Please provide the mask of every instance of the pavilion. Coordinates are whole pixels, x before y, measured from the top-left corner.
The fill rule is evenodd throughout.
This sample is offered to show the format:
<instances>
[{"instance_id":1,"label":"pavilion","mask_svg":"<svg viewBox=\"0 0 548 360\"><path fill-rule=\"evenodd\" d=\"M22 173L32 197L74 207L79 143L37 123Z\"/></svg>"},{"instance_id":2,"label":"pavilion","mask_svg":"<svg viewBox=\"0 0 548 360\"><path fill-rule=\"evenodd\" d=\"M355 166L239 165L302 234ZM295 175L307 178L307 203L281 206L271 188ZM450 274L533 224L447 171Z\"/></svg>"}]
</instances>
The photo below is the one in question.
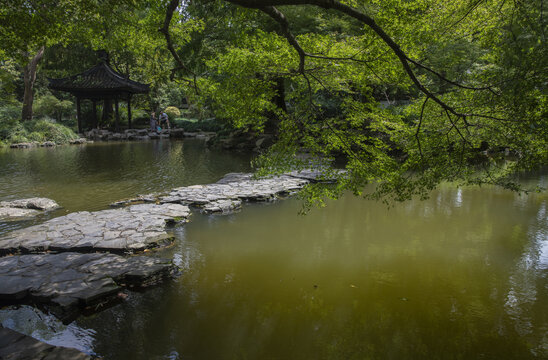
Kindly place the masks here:
<instances>
[{"instance_id":1,"label":"pavilion","mask_svg":"<svg viewBox=\"0 0 548 360\"><path fill-rule=\"evenodd\" d=\"M92 128L98 128L97 109L97 101L104 101L104 109L113 100L115 105L115 125L117 132L119 129L119 100L127 101L128 115L128 128L132 128L131 119L131 97L135 94L144 94L150 92L149 85L137 82L123 76L114 70L109 63L108 56L104 50L99 53L101 61L95 66L79 74L64 78L58 79L49 79L49 89L69 92L76 97L78 132L82 133L81 101L86 99L91 100L93 104L93 119Z\"/></svg>"}]
</instances>

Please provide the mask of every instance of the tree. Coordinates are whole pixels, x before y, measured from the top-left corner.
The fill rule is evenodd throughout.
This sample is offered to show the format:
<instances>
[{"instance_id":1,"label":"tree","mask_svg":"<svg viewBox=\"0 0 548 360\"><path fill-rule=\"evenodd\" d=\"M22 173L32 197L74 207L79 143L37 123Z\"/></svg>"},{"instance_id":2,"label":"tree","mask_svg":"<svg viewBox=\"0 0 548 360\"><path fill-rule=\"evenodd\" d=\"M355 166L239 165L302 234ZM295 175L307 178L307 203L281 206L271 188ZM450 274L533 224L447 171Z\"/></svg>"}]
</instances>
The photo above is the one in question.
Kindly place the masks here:
<instances>
[{"instance_id":1,"label":"tree","mask_svg":"<svg viewBox=\"0 0 548 360\"><path fill-rule=\"evenodd\" d=\"M299 164L294 155L303 147L317 156L327 157L338 154L345 158L347 172L339 177L337 187L317 189L310 193L312 200L324 195L335 197L348 189L362 195L365 185L372 182L377 184L370 197L403 200L416 195L425 196L442 181L456 181L463 184L494 184L515 190L521 190L515 175L545 163L548 159L548 135L546 89L546 63L545 24L541 1L519 2L465 0L445 2L437 0L403 1L264 0L260 1L226 0L244 8L231 20L255 25L252 31L240 33L237 42L226 47L226 51L204 61L209 70L199 80L199 90L216 105L217 114L243 126L261 127L268 112L276 111L283 120L278 145L258 162L268 172L280 172ZM362 24L361 33L320 32L304 30L291 15L297 8L339 20L345 14L346 29L352 29L355 22ZM271 100L275 95L273 79L282 77L292 90L286 95L291 109L286 113L278 111ZM379 107L380 94L390 101L391 93L407 98L410 104L403 107ZM340 103L338 114L329 115L320 100L327 97ZM168 7L164 31L179 3L173 0ZM266 26L257 13L246 9L253 9L270 18L277 27L274 31L271 23ZM513 162L504 161L503 151L516 155ZM184 60L179 56L180 69L184 69ZM257 78L256 73L268 74Z\"/></svg>"},{"instance_id":2,"label":"tree","mask_svg":"<svg viewBox=\"0 0 548 360\"><path fill-rule=\"evenodd\" d=\"M34 96L34 85L39 64L43 57L46 48L61 44L65 45L74 42L92 43L93 39L98 37L104 29L104 22L118 16L118 10L125 10L129 6L137 8L143 3L132 0L115 1L111 0L98 2L94 0L43 0L39 1L17 0L0 0L0 42L2 43L1 60L13 59L23 68L24 88L22 111L22 120L32 120L32 108Z\"/></svg>"}]
</instances>

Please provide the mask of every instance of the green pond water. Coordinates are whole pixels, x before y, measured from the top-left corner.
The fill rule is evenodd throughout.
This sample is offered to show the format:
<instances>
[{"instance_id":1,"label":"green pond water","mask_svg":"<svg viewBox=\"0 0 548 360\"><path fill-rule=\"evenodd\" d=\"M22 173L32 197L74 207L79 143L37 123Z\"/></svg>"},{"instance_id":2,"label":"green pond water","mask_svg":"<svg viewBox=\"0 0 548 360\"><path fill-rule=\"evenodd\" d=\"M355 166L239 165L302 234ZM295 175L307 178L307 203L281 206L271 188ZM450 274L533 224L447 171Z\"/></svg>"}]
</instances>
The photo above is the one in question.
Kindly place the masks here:
<instances>
[{"instance_id":1,"label":"green pond water","mask_svg":"<svg viewBox=\"0 0 548 360\"><path fill-rule=\"evenodd\" d=\"M56 344L69 346L110 359L547 359L548 355L548 193L524 196L495 188L458 188L447 185L432 193L429 200L394 204L389 208L382 204L348 196L301 217L299 199L290 199L268 204L246 204L241 212L226 216L194 214L190 223L175 229L175 245L149 255L171 257L182 269L181 277L141 293L131 293L125 302L90 317L83 317L65 327L50 317L28 307L0 310L1 324ZM8 151L0 153L0 200L42 195L56 200L65 208L36 221L0 224L0 233L72 211L105 209L110 202L141 193L166 190L179 186L217 181L225 172L248 171L250 156L207 150L201 141L171 142L167 141ZM522 180L532 184L548 185L545 171Z\"/></svg>"}]
</instances>

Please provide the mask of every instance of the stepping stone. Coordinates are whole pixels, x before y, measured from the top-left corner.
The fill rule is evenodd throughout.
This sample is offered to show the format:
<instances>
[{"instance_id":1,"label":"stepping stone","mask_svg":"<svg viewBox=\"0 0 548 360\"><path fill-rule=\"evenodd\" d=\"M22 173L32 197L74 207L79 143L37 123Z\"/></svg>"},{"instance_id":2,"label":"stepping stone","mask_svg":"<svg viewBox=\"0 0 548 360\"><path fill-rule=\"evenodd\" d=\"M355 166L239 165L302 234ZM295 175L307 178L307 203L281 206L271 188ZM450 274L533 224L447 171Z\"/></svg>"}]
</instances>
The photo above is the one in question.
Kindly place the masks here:
<instances>
[{"instance_id":1,"label":"stepping stone","mask_svg":"<svg viewBox=\"0 0 548 360\"><path fill-rule=\"evenodd\" d=\"M134 252L169 244L174 237L166 232L166 225L186 221L190 214L189 207L178 204L139 204L119 209L112 209L94 212L77 212L49 220L39 225L13 231L0 239L0 253L14 253L19 251L27 253L35 253L47 251L70 251L89 252L93 251Z\"/></svg>"},{"instance_id":2,"label":"stepping stone","mask_svg":"<svg viewBox=\"0 0 548 360\"><path fill-rule=\"evenodd\" d=\"M227 178L221 179L218 183L205 185L195 185L173 189L167 196L160 197L160 202L165 203L181 203L208 208L210 213L219 206L210 204L225 200L267 201L273 200L280 196L302 189L310 181L284 175L270 178L253 180L250 174L230 174ZM218 212L224 212L221 208Z\"/></svg>"},{"instance_id":3,"label":"stepping stone","mask_svg":"<svg viewBox=\"0 0 548 360\"><path fill-rule=\"evenodd\" d=\"M9 305L14 304L29 304L49 311L64 322L70 322L83 312L95 312L119 299L120 292L124 287L135 288L141 288L156 284L177 273L177 269L170 260L143 256L136 256L124 257L119 255L95 253L89 254L72 253L5 256L0 259L0 303Z\"/></svg>"}]
</instances>

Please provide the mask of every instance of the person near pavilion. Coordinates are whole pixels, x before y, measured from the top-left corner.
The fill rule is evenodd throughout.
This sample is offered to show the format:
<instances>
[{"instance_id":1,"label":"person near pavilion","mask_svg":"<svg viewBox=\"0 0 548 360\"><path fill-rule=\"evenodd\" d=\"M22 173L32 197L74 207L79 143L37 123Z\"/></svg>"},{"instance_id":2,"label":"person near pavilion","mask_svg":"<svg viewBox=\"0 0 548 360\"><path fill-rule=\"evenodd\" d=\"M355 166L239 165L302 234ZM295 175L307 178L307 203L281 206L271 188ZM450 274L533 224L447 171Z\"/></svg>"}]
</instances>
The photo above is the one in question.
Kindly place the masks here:
<instances>
[{"instance_id":1,"label":"person near pavilion","mask_svg":"<svg viewBox=\"0 0 548 360\"><path fill-rule=\"evenodd\" d=\"M167 115L164 110L160 115L159 120L160 120L160 124L164 129L164 122L167 129L170 129L170 124L168 115Z\"/></svg>"},{"instance_id":2,"label":"person near pavilion","mask_svg":"<svg viewBox=\"0 0 548 360\"><path fill-rule=\"evenodd\" d=\"M150 122L150 130L154 132L157 131L157 121L155 112L153 112L151 113Z\"/></svg>"}]
</instances>

